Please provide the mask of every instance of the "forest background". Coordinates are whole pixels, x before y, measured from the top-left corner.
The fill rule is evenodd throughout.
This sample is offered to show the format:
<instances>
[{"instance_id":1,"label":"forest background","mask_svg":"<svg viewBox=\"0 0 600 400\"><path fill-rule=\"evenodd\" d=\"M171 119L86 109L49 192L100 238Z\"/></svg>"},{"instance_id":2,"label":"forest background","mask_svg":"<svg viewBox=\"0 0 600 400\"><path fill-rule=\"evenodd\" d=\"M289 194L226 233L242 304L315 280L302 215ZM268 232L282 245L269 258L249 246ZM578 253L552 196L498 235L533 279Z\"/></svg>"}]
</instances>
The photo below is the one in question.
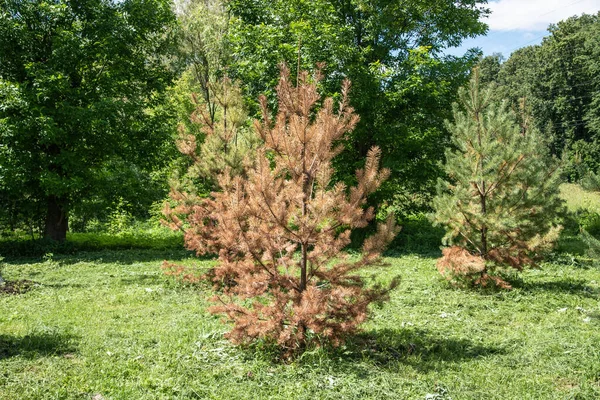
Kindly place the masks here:
<instances>
[{"instance_id":1,"label":"forest background","mask_svg":"<svg viewBox=\"0 0 600 400\"><path fill-rule=\"evenodd\" d=\"M273 107L280 63L288 64L293 77L300 70L314 71L319 65L325 78L318 85L323 96L339 97L338 89L343 79L352 81L351 102L361 120L343 144L345 149L334 161L336 172L334 180L354 184L354 172L374 144L382 149L382 166L391 170L391 176L370 199L380 221L392 213L404 228L395 245L422 242L423 236L442 237L426 222L437 179L443 176L444 152L451 144L444 121L451 118L452 104L475 64L480 66L482 82L497 85L498 100L506 99L514 110L524 97L534 125L544 133L550 153L563 161L563 179L597 191L600 165L600 14L575 16L550 27L541 44L516 50L506 61L498 54L483 58L476 48L460 56L447 55L447 49L488 31L484 19L490 13L483 2L413 1L217 1L112 1L56 2L38 0L34 2L4 1L0 29L0 104L0 222L2 236L16 249L13 240L48 238L76 242L77 233L125 234L137 230L178 239L159 229L160 211L173 181L184 175L191 162L177 150L177 138L190 133L202 144L207 120L192 117L196 109L206 109L209 124L222 122L224 108L236 109L240 134L249 138L253 119L259 116L258 97L264 93ZM206 196L215 188L208 173L200 173L192 180L200 196ZM224 79L237 86L240 98L223 108ZM224 152L223 144L215 143L210 152ZM586 214L583 223L600 219Z\"/></svg>"}]
</instances>

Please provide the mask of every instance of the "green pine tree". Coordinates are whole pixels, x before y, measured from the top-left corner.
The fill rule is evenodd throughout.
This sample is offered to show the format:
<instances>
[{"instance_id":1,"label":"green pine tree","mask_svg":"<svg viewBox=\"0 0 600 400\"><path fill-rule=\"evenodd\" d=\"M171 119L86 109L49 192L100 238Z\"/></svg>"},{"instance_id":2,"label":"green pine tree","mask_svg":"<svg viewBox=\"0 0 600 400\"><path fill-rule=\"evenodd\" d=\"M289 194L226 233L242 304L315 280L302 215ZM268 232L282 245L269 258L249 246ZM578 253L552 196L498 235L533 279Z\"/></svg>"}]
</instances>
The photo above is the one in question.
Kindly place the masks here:
<instances>
[{"instance_id":1,"label":"green pine tree","mask_svg":"<svg viewBox=\"0 0 600 400\"><path fill-rule=\"evenodd\" d=\"M452 135L452 148L447 150L445 170L449 180L439 182L437 195L434 201L433 224L445 226L444 244L451 246L443 250L443 256L438 262L438 269L446 278L455 283L468 281L473 284L485 286L489 284L504 287L511 286L499 276L511 267L517 270L533 265L557 238L561 228L556 221L563 204L558 196L559 177L557 164L547 154L543 137L528 122L528 118L521 117L522 125L517 123L517 116L506 108L506 104L493 102L493 88L480 88L479 71L475 69L469 85L459 91L459 104L454 105L454 123L447 122L447 126Z\"/></svg>"},{"instance_id":2,"label":"green pine tree","mask_svg":"<svg viewBox=\"0 0 600 400\"><path fill-rule=\"evenodd\" d=\"M218 175L228 169L232 175L242 174L246 166L246 162L252 159L260 140L251 130L248 123L248 116L244 106L240 87L238 83L225 76L220 79L208 83L208 91L212 100L208 102L203 98L193 93L192 100L195 108L189 118L189 123L180 123L179 128L179 136L177 142L177 146L180 152L189 157L190 162L186 171L182 174L178 171L171 183L172 188L203 196L216 188L217 184L216 180Z\"/></svg>"}]
</instances>

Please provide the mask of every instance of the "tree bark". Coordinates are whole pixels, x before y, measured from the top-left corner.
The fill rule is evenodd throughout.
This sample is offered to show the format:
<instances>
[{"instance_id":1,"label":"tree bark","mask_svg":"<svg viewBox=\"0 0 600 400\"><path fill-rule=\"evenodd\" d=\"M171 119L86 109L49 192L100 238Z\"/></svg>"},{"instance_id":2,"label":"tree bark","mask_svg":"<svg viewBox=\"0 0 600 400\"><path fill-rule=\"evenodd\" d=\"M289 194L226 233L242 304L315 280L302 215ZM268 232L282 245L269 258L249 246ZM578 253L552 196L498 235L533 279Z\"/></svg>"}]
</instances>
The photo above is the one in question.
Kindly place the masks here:
<instances>
[{"instance_id":1,"label":"tree bark","mask_svg":"<svg viewBox=\"0 0 600 400\"><path fill-rule=\"evenodd\" d=\"M487 245L487 227L484 223L481 228L481 233L482 251L484 259L487 255L487 250L488 252ZM482 194L480 196L481 207L481 211L484 216L485 216L487 212L486 201L486 196ZM484 192L485 190L485 182L482 182L483 190Z\"/></svg>"},{"instance_id":2,"label":"tree bark","mask_svg":"<svg viewBox=\"0 0 600 400\"><path fill-rule=\"evenodd\" d=\"M475 112L475 118L477 125L477 136L479 148L479 169L483 177L484 171L484 165L483 161L485 156L482 152L482 138L480 114L479 103ZM481 187L478 187L480 197L481 213L485 216L487 212L486 201L486 183L483 178L481 182ZM481 247L482 257L486 259L487 253L487 227L484 222L481 228ZM475 73L477 74L477 69ZM478 99L479 102L479 96Z\"/></svg>"},{"instance_id":3,"label":"tree bark","mask_svg":"<svg viewBox=\"0 0 600 400\"><path fill-rule=\"evenodd\" d=\"M66 210L67 200L63 198L59 198L55 196L49 196L47 203L47 211L45 225L45 238L49 238L60 242L65 241L68 228L68 215Z\"/></svg>"}]
</instances>

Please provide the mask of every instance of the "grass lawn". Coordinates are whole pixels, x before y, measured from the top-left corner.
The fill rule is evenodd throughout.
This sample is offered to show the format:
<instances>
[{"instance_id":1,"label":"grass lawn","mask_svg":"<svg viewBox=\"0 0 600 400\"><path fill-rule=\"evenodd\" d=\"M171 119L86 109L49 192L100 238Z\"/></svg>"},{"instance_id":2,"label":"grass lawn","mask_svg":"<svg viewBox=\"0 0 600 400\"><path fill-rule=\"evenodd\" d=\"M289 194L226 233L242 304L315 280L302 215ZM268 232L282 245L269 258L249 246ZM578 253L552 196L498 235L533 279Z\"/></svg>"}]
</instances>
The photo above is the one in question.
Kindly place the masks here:
<instances>
[{"instance_id":1,"label":"grass lawn","mask_svg":"<svg viewBox=\"0 0 600 400\"><path fill-rule=\"evenodd\" d=\"M434 255L407 255L391 257L382 279L400 275L403 281L388 303L374 311L362 334L352 339L345 347L335 350L313 350L292 363L273 362L273 354L256 347L244 349L232 346L221 336L227 329L216 316L206 314L210 289L185 287L162 275L159 267L163 258L208 268L211 262L188 258L188 253L168 250L121 250L48 257L43 261L20 259L5 262L5 279L29 279L39 284L22 295L0 295L0 399L449 399L600 399L600 268L592 265L581 265L567 256L524 273L512 291L487 293L449 288L436 274Z\"/></svg>"},{"instance_id":2,"label":"grass lawn","mask_svg":"<svg viewBox=\"0 0 600 400\"><path fill-rule=\"evenodd\" d=\"M569 210L574 212L583 209L591 212L600 213L600 192L589 192L582 189L580 185L566 183L561 185L560 189L561 197L566 201L566 205Z\"/></svg>"}]
</instances>

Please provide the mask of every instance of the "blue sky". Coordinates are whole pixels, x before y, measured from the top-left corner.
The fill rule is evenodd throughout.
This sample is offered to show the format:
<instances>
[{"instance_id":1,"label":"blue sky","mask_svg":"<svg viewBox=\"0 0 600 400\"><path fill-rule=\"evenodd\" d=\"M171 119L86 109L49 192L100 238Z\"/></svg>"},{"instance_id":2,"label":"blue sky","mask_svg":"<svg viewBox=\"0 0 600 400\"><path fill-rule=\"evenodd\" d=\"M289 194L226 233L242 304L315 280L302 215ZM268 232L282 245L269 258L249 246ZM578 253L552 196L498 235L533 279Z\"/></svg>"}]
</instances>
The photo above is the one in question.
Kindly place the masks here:
<instances>
[{"instance_id":1,"label":"blue sky","mask_svg":"<svg viewBox=\"0 0 600 400\"><path fill-rule=\"evenodd\" d=\"M485 55L490 55L494 53L501 53L507 58L511 53L519 48L540 43L543 37L548 34L547 29L548 25L575 15L579 15L583 13L594 14L600 11L600 0L492 0L484 7L491 8L492 14L485 20L489 27L488 35L466 40L461 47L448 49L447 54L462 55L469 48L480 47Z\"/></svg>"}]
</instances>

